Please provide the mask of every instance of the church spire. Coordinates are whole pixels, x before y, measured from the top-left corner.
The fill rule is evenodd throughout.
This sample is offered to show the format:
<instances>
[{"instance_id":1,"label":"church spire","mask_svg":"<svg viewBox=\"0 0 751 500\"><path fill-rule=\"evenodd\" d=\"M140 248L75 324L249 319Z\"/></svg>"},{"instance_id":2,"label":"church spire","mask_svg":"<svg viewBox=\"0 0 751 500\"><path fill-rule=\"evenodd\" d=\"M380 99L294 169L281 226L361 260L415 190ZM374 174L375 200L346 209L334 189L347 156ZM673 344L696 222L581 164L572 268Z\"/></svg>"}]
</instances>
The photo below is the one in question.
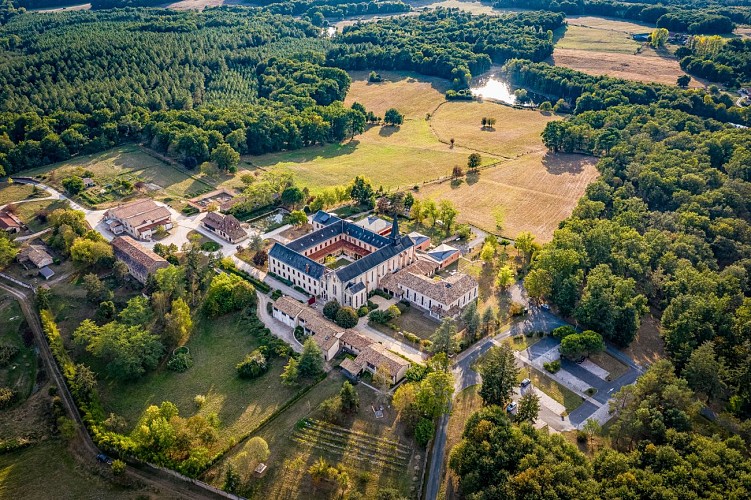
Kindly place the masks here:
<instances>
[{"instance_id":1,"label":"church spire","mask_svg":"<svg viewBox=\"0 0 751 500\"><path fill-rule=\"evenodd\" d=\"M397 214L394 214L392 228L390 236L391 241L395 244L398 241L399 237L398 216Z\"/></svg>"}]
</instances>

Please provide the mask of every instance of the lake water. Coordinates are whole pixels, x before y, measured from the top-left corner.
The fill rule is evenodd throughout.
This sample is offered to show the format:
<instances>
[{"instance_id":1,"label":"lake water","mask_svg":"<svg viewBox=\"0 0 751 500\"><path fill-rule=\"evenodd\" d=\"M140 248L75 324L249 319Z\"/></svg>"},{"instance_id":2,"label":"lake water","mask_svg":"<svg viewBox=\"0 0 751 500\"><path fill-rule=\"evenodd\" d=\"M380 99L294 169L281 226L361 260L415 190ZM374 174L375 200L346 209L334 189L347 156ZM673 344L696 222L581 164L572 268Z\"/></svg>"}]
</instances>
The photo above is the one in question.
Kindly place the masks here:
<instances>
[{"instance_id":1,"label":"lake water","mask_svg":"<svg viewBox=\"0 0 751 500\"><path fill-rule=\"evenodd\" d=\"M475 78L470 85L470 89L473 95L485 99L499 101L507 104L533 107L539 104L546 99L544 97L529 91L527 94L530 100L524 103L519 103L515 93L515 89L505 78L494 72Z\"/></svg>"}]
</instances>

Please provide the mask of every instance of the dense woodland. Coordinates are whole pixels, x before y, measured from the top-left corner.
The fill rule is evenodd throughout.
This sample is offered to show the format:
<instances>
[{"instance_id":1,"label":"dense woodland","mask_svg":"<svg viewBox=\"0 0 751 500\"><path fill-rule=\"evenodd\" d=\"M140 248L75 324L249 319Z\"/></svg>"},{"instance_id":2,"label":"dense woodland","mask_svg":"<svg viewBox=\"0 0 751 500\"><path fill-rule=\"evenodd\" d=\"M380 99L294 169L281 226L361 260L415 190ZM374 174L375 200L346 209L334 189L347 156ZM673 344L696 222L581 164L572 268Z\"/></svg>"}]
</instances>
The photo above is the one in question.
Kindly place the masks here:
<instances>
[{"instance_id":1,"label":"dense woodland","mask_svg":"<svg viewBox=\"0 0 751 500\"><path fill-rule=\"evenodd\" d=\"M678 370L682 370L695 350L707 342L713 342L717 357L728 370L723 372L723 390L712 395L734 415L744 419L751 417L751 346L748 315L751 308L751 213L750 136L747 131L715 120L735 111L708 94L610 80L584 84L591 78L554 67L529 66L529 71L519 68L526 63L514 62L510 73L529 82L551 82L548 91L565 78L570 87L583 85L587 92L579 92L571 119L549 123L542 136L545 143L553 151L580 151L603 156L598 166L603 177L588 187L587 194L539 255L526 283L531 294L553 300L565 315L575 316L583 325L598 331L617 344L626 345L633 340L643 315L651 308L662 313L662 325L667 349ZM695 101L699 106L686 106Z\"/></svg>"},{"instance_id":2,"label":"dense woodland","mask_svg":"<svg viewBox=\"0 0 751 500\"><path fill-rule=\"evenodd\" d=\"M736 7L744 2L716 2L699 0L691 2L658 2L640 1L636 2L601 0L499 0L493 4L499 8L522 8L547 10L574 15L595 15L619 18L653 24L668 31L696 34L725 34L733 32L736 23L750 23L751 15L748 8Z\"/></svg>"},{"instance_id":3,"label":"dense woodland","mask_svg":"<svg viewBox=\"0 0 751 500\"><path fill-rule=\"evenodd\" d=\"M729 87L742 87L751 83L751 40L733 39L728 40L718 36L697 36L692 38L686 46L678 49L675 54L680 58L681 68L688 73L707 80L724 84Z\"/></svg>"}]
</instances>

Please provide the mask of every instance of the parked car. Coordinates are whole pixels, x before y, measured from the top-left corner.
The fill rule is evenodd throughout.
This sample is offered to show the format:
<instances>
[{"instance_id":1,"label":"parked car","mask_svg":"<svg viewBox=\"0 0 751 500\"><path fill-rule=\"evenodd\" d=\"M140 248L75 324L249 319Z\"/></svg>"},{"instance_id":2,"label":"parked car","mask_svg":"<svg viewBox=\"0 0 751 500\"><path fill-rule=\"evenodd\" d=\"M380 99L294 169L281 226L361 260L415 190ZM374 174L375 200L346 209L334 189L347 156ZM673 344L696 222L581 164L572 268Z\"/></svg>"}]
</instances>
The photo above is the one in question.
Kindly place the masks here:
<instances>
[{"instance_id":1,"label":"parked car","mask_svg":"<svg viewBox=\"0 0 751 500\"><path fill-rule=\"evenodd\" d=\"M523 389L527 387L531 384L531 380L528 378L524 378L520 383L520 388Z\"/></svg>"},{"instance_id":2,"label":"parked car","mask_svg":"<svg viewBox=\"0 0 751 500\"><path fill-rule=\"evenodd\" d=\"M543 310L548 311L550 310L550 306L548 304L544 303L540 306Z\"/></svg>"},{"instance_id":3,"label":"parked car","mask_svg":"<svg viewBox=\"0 0 751 500\"><path fill-rule=\"evenodd\" d=\"M111 458L104 454L101 453L96 456L97 461L108 465L112 465L113 461Z\"/></svg>"},{"instance_id":4,"label":"parked car","mask_svg":"<svg viewBox=\"0 0 751 500\"><path fill-rule=\"evenodd\" d=\"M516 402L512 402L507 406L506 410L509 414L514 415L516 415L518 410L518 405Z\"/></svg>"}]
</instances>

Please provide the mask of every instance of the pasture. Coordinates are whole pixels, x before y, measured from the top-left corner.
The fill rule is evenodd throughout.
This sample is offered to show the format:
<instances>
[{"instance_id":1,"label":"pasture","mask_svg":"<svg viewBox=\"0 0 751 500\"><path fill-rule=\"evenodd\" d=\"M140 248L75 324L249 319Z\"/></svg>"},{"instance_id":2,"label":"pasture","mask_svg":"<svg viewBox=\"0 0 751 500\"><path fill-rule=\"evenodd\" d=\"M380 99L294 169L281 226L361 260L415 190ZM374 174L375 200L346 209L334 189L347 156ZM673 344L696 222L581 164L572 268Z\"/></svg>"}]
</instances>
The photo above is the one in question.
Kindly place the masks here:
<instances>
[{"instance_id":1,"label":"pasture","mask_svg":"<svg viewBox=\"0 0 751 500\"><path fill-rule=\"evenodd\" d=\"M0 182L0 206L10 203L26 199L32 196L33 191L33 187L29 185L15 183L9 184L6 182Z\"/></svg>"},{"instance_id":2,"label":"pasture","mask_svg":"<svg viewBox=\"0 0 751 500\"><path fill-rule=\"evenodd\" d=\"M429 197L435 200L448 199L455 203L459 211L458 221L470 223L482 229L497 232L495 219L491 211L499 205L505 213L505 222L500 232L504 237L515 238L521 231L530 231L540 243L549 241L559 222L571 214L579 198L583 195L588 184L597 178L598 173L595 167L596 159L580 155L554 154L541 151L508 161L490 169L482 170L478 176L470 176L463 182L445 182L427 186L419 191L418 197L423 198Z\"/></svg>"},{"instance_id":3,"label":"pasture","mask_svg":"<svg viewBox=\"0 0 751 500\"><path fill-rule=\"evenodd\" d=\"M675 85L677 78L684 74L679 65L678 61L672 54L674 46L659 51L632 39L632 34L650 32L652 27L632 22L589 16L572 16L567 19L569 26L556 32L556 44L552 59L554 64L596 75L603 75L640 81ZM692 81L692 86L702 86L699 82Z\"/></svg>"}]
</instances>

